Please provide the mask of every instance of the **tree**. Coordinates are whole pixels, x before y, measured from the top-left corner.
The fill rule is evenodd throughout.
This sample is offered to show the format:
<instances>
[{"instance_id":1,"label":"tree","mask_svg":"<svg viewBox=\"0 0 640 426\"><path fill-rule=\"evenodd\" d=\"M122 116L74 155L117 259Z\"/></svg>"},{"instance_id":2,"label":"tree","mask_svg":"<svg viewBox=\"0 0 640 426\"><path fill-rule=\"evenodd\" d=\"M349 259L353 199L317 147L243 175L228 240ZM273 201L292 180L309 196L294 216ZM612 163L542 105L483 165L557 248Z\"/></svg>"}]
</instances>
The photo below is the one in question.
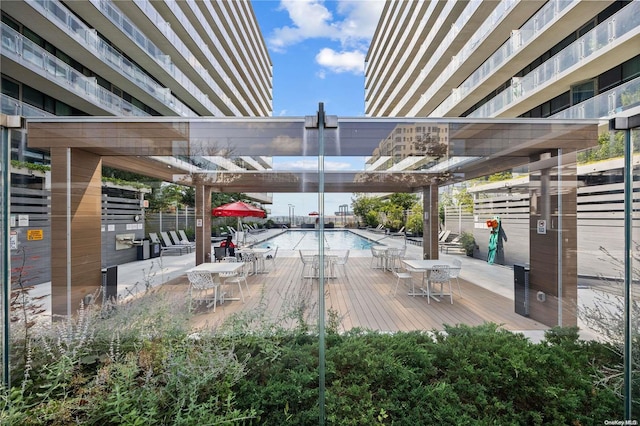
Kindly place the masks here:
<instances>
[{"instance_id":1,"label":"tree","mask_svg":"<svg viewBox=\"0 0 640 426\"><path fill-rule=\"evenodd\" d=\"M362 219L367 226L378 226L378 213L382 206L382 201L377 197L368 196L365 194L359 193L355 194L355 198L352 198L352 202L351 204L354 214Z\"/></svg>"},{"instance_id":2,"label":"tree","mask_svg":"<svg viewBox=\"0 0 640 426\"><path fill-rule=\"evenodd\" d=\"M403 211L411 209L413 205L419 201L419 197L415 194L407 193L393 193L388 197L389 202L400 207Z\"/></svg>"},{"instance_id":3,"label":"tree","mask_svg":"<svg viewBox=\"0 0 640 426\"><path fill-rule=\"evenodd\" d=\"M422 205L417 201L412 207L408 216L406 224L406 229L414 233L422 234L423 230L423 209Z\"/></svg>"}]
</instances>

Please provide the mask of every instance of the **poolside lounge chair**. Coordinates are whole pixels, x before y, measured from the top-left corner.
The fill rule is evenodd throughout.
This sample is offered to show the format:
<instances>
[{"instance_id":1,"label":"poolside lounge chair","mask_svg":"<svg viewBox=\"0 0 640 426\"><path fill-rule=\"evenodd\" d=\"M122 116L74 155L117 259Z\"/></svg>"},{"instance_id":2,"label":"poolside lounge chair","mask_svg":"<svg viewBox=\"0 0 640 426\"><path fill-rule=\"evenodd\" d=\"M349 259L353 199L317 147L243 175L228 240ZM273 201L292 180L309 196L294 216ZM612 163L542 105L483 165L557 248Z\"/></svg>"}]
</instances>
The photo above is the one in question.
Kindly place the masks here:
<instances>
[{"instance_id":1,"label":"poolside lounge chair","mask_svg":"<svg viewBox=\"0 0 640 426\"><path fill-rule=\"evenodd\" d=\"M186 247L182 246L177 246L172 244L168 246L166 244L162 243L160 239L156 233L150 232L149 236L152 242L155 243L160 244L161 250L161 254L165 253L172 254L182 254L186 252Z\"/></svg>"},{"instance_id":2,"label":"poolside lounge chair","mask_svg":"<svg viewBox=\"0 0 640 426\"><path fill-rule=\"evenodd\" d=\"M169 234L175 245L183 245L189 247L189 252L191 252L195 249L196 245L196 243L194 242L190 242L187 238L183 239L179 237L176 231L169 231Z\"/></svg>"},{"instance_id":3,"label":"poolside lounge chair","mask_svg":"<svg viewBox=\"0 0 640 426\"><path fill-rule=\"evenodd\" d=\"M383 224L379 224L377 228L376 228L371 231L378 233L386 233L387 230L386 229Z\"/></svg>"},{"instance_id":4,"label":"poolside lounge chair","mask_svg":"<svg viewBox=\"0 0 640 426\"><path fill-rule=\"evenodd\" d=\"M460 251L464 249L460 241L461 237L460 235L456 235L454 238L449 241L447 241L439 242L439 247L441 252L449 253L449 250L453 250Z\"/></svg>"},{"instance_id":5,"label":"poolside lounge chair","mask_svg":"<svg viewBox=\"0 0 640 426\"><path fill-rule=\"evenodd\" d=\"M172 242L167 232L161 230L160 234L163 243L165 247L174 247L179 249L182 255L184 253L190 253L192 249L188 246L180 244L176 244Z\"/></svg>"},{"instance_id":6,"label":"poolside lounge chair","mask_svg":"<svg viewBox=\"0 0 640 426\"><path fill-rule=\"evenodd\" d=\"M392 233L391 232L391 236L405 236L405 227L403 226L399 231Z\"/></svg>"}]
</instances>

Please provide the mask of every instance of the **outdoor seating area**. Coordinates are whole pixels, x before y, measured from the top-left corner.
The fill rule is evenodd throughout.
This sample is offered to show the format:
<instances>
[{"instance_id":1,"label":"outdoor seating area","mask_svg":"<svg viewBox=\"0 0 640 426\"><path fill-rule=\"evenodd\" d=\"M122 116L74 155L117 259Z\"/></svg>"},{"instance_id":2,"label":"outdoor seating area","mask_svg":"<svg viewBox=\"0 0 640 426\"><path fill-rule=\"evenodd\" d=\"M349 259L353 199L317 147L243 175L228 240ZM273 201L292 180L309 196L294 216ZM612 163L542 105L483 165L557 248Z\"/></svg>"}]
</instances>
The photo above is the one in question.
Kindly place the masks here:
<instances>
[{"instance_id":1,"label":"outdoor seating area","mask_svg":"<svg viewBox=\"0 0 640 426\"><path fill-rule=\"evenodd\" d=\"M349 261L344 265L345 279L332 279L331 265L340 257L325 256L327 277L325 282L326 308L335 311L341 320L341 328L348 330L355 327L387 331L400 331L442 329L444 324L462 323L472 325L495 322L511 330L546 330L546 326L514 312L513 301L448 273L456 269L453 263L440 260L449 270L438 277L434 266L425 265L423 260L407 259L391 264L392 270L374 269L370 266L371 259L367 256L349 257L343 251L342 256ZM224 280L218 280L225 293L224 303L219 303L216 311L209 309L199 311L193 321L197 324L205 324L211 321L219 321L237 312L254 309L264 310L264 314L274 318L285 316L285 311L291 308L291 301L306 297L308 307L316 306L318 286L317 276L319 264L317 255L300 251L293 257L278 257L278 269L270 269L264 274L248 274L252 266L247 265L247 274L243 277L242 285L233 280L233 285L224 286ZM183 295L189 280L185 279L183 284L178 283L167 287L167 291L180 291ZM464 298L459 291L453 296L453 278L465 287ZM209 269L225 262L202 264L195 269ZM237 292L242 303L237 303L230 299L238 299L229 292Z\"/></svg>"}]
</instances>

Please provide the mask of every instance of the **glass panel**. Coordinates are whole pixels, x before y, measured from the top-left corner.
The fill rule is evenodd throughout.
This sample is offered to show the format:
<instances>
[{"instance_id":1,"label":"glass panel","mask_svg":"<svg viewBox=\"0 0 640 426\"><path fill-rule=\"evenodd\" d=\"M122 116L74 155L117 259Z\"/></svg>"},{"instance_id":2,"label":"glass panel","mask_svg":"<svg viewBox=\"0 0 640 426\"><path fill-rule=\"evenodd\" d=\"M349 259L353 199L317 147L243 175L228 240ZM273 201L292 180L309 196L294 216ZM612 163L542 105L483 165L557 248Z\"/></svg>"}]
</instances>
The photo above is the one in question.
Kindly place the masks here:
<instances>
[{"instance_id":1,"label":"glass panel","mask_svg":"<svg viewBox=\"0 0 640 426\"><path fill-rule=\"evenodd\" d=\"M0 331L1 345L0 351L2 370L2 383L6 386L9 382L9 374L10 370L9 359L9 341L10 291L11 287L10 262L11 245L10 234L11 231L9 219L10 209L10 171L9 173L10 155L9 130L0 126L1 149L0 156L0 196L0 241L3 241L0 245L0 269L2 276L0 283L1 288L0 292L0 316L2 323L2 330Z\"/></svg>"},{"instance_id":2,"label":"glass panel","mask_svg":"<svg viewBox=\"0 0 640 426\"><path fill-rule=\"evenodd\" d=\"M200 324L219 324L233 313L255 319L251 326L296 327L316 333L321 317L329 330L340 332L360 328L389 332L442 330L446 322L479 325L489 321L533 336L558 323L576 323L580 262L593 248L582 251L578 222L584 219L575 211L584 186L576 165L576 150L597 145L595 121L487 120L406 118L382 119L326 117L330 126L320 131L315 116L284 118L202 118L187 120L166 117L142 119L72 118L34 119L29 122L29 146L37 149L59 144L52 152L51 251L56 253L51 270L52 311L64 315L82 301L113 296L127 301L155 287L176 296L173 308L186 315L189 281L186 271L197 266L219 269L227 249L219 244L230 236L246 282L215 274L225 294L224 305L214 295L188 315ZM144 178L134 180L148 185L147 189L106 184L99 179L101 165L160 179L164 184ZM245 213L215 217L211 209L239 199L260 204L271 212L264 218ZM526 265L531 275L526 316L517 311L513 265ZM451 267L442 288L427 281L438 263ZM453 201L440 217L438 202L439 188ZM192 241L171 242L172 232L188 231ZM357 202L334 201L334 195L350 194ZM282 206L276 201L281 194L297 194ZM87 215L67 217L70 204ZM73 191L66 192L67 169L72 177Z\"/></svg>"}]
</instances>

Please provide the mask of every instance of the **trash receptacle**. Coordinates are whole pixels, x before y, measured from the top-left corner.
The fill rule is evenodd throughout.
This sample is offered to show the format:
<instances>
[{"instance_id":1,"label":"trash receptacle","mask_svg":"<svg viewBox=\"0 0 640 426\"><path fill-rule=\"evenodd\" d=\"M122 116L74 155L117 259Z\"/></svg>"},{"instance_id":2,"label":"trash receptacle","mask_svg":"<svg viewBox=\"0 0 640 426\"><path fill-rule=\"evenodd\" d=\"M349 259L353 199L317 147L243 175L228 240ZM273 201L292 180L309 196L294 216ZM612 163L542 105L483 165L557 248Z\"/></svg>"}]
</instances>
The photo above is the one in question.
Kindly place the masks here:
<instances>
[{"instance_id":1,"label":"trash receptacle","mask_svg":"<svg viewBox=\"0 0 640 426\"><path fill-rule=\"evenodd\" d=\"M526 265L514 264L514 288L515 312L524 316L529 316L529 276L530 268Z\"/></svg>"},{"instance_id":2,"label":"trash receptacle","mask_svg":"<svg viewBox=\"0 0 640 426\"><path fill-rule=\"evenodd\" d=\"M102 268L102 279L103 301L105 301L113 299L117 299L117 265L104 268Z\"/></svg>"},{"instance_id":3,"label":"trash receptacle","mask_svg":"<svg viewBox=\"0 0 640 426\"><path fill-rule=\"evenodd\" d=\"M137 260L145 260L150 258L150 242L147 238L142 241L142 244L137 246Z\"/></svg>"},{"instance_id":4,"label":"trash receptacle","mask_svg":"<svg viewBox=\"0 0 640 426\"><path fill-rule=\"evenodd\" d=\"M161 247L160 243L158 243L152 242L154 243L150 243L150 257L153 258L160 257L161 251Z\"/></svg>"}]
</instances>

